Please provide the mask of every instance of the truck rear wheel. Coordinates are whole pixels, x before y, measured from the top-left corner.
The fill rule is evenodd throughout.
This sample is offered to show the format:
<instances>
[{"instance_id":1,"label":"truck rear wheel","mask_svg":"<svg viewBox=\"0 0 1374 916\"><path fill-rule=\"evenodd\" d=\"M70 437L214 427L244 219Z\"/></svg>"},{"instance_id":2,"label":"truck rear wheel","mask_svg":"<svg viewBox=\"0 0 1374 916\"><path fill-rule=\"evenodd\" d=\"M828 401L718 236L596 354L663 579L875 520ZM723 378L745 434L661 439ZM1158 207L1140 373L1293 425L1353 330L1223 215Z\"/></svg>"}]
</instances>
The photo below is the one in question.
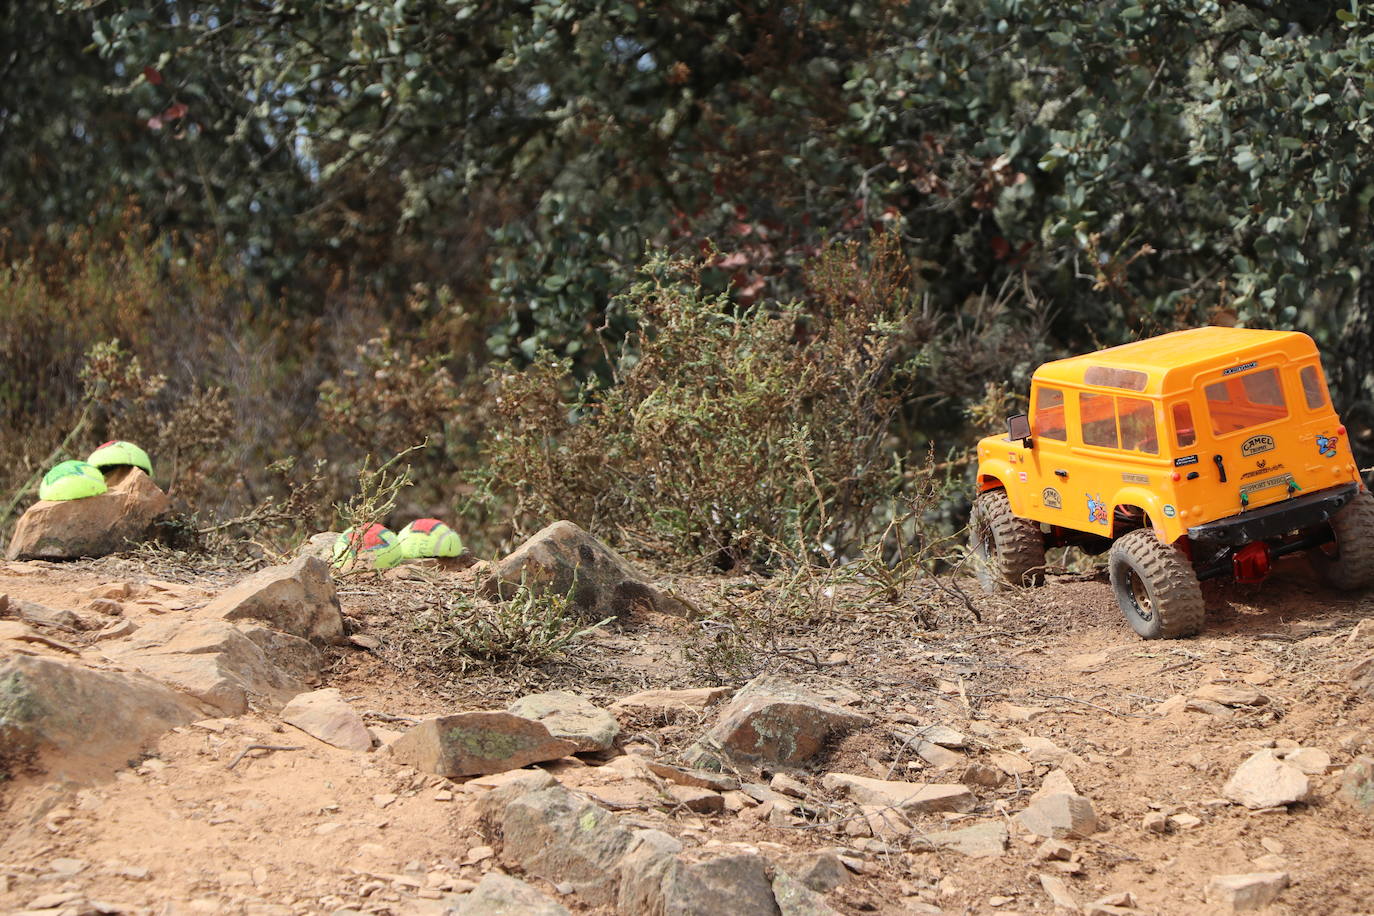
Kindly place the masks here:
<instances>
[{"instance_id":1,"label":"truck rear wheel","mask_svg":"<svg viewBox=\"0 0 1374 916\"><path fill-rule=\"evenodd\" d=\"M970 518L970 546L976 575L984 590L991 593L1009 586L1038 586L1044 583L1045 539L1037 525L1014 514L1004 490L998 489L982 493L974 501Z\"/></svg>"},{"instance_id":2,"label":"truck rear wheel","mask_svg":"<svg viewBox=\"0 0 1374 916\"><path fill-rule=\"evenodd\" d=\"M1364 588L1374 583L1374 496L1362 490L1330 520L1329 524L1334 534L1334 542L1308 551L1309 562L1326 583L1340 590L1352 590Z\"/></svg>"},{"instance_id":3,"label":"truck rear wheel","mask_svg":"<svg viewBox=\"0 0 1374 916\"><path fill-rule=\"evenodd\" d=\"M1199 582L1188 558L1181 550L1158 539L1151 528L1142 528L1130 532L1115 540L1109 555L1109 574L1114 594L1128 622L1138 635L1146 639L1177 638L1195 635L1201 631L1204 621L1205 607Z\"/></svg>"}]
</instances>

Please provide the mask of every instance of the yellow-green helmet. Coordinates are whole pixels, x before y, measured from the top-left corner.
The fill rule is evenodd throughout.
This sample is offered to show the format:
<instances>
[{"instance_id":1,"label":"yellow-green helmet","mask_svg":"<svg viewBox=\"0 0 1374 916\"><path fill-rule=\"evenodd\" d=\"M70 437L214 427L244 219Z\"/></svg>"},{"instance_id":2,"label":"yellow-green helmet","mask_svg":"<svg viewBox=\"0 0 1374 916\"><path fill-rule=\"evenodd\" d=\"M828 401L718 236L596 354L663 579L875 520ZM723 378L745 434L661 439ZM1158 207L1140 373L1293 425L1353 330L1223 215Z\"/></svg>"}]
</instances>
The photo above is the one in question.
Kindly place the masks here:
<instances>
[{"instance_id":1,"label":"yellow-green helmet","mask_svg":"<svg viewBox=\"0 0 1374 916\"><path fill-rule=\"evenodd\" d=\"M455 557L463 553L463 544L458 534L440 520L432 518L426 518L411 522L400 531L398 537L403 554L408 559L435 557Z\"/></svg>"},{"instance_id":2,"label":"yellow-green helmet","mask_svg":"<svg viewBox=\"0 0 1374 916\"><path fill-rule=\"evenodd\" d=\"M142 448L131 442L120 440L112 440L98 447L87 459L89 463L102 471L121 466L131 466L140 468L151 477L153 473L151 463L148 455Z\"/></svg>"},{"instance_id":3,"label":"yellow-green helmet","mask_svg":"<svg viewBox=\"0 0 1374 916\"><path fill-rule=\"evenodd\" d=\"M350 528L339 535L333 550L333 567L340 568L347 567L360 557L365 559L374 569L387 569L395 566L404 558L396 534L380 524L375 523L360 531Z\"/></svg>"},{"instance_id":4,"label":"yellow-green helmet","mask_svg":"<svg viewBox=\"0 0 1374 916\"><path fill-rule=\"evenodd\" d=\"M56 465L43 477L39 490L39 499L49 501L61 501L85 498L105 493L107 488L103 475L100 470L87 462L75 460L68 460Z\"/></svg>"}]
</instances>

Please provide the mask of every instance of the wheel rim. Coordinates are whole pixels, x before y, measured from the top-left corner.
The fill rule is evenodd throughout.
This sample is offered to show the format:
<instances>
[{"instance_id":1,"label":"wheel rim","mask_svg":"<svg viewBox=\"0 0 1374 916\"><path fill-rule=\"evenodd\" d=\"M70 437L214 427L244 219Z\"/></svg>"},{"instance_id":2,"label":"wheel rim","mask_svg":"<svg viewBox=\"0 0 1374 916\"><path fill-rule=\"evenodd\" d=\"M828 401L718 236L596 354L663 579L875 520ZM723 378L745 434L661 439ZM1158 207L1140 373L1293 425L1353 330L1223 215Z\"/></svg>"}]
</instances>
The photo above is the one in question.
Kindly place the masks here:
<instances>
[{"instance_id":1,"label":"wheel rim","mask_svg":"<svg viewBox=\"0 0 1374 916\"><path fill-rule=\"evenodd\" d=\"M1137 572L1132 569L1129 574L1130 593L1134 612L1144 621L1149 621L1153 619L1153 604L1147 587Z\"/></svg>"}]
</instances>

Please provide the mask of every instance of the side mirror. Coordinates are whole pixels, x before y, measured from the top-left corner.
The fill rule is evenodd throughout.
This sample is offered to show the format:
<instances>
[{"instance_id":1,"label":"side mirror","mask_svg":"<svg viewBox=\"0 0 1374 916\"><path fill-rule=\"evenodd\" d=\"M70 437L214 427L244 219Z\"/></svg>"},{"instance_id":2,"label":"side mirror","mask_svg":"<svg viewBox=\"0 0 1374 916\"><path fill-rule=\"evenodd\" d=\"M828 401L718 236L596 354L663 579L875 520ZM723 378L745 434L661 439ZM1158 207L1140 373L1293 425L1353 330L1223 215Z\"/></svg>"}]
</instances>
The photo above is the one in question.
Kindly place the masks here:
<instances>
[{"instance_id":1,"label":"side mirror","mask_svg":"<svg viewBox=\"0 0 1374 916\"><path fill-rule=\"evenodd\" d=\"M1024 414L1011 416L1007 418L1008 430L1008 439L1012 441L1020 440L1023 446L1031 447L1031 429L1028 416Z\"/></svg>"}]
</instances>

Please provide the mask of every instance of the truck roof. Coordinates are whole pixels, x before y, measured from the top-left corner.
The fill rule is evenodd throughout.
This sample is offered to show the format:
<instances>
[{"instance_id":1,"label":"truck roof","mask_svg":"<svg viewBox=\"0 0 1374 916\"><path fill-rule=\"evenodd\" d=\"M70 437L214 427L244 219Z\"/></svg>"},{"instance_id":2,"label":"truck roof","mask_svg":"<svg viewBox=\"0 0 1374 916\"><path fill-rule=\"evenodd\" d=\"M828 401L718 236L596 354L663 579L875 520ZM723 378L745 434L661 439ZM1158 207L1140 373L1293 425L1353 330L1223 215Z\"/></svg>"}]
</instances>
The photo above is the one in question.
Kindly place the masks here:
<instances>
[{"instance_id":1,"label":"truck roof","mask_svg":"<svg viewBox=\"0 0 1374 916\"><path fill-rule=\"evenodd\" d=\"M1197 375L1203 372L1218 371L1277 354L1288 360L1305 360L1318 356L1315 344L1309 336L1299 332L1220 327L1204 327L1175 332L1098 351L1042 364L1034 374L1034 381L1092 388L1121 388L1147 395L1159 396L1192 389ZM1103 370L1134 370L1134 383L1128 384L1085 380L1085 373L1095 368L1101 377Z\"/></svg>"}]
</instances>

